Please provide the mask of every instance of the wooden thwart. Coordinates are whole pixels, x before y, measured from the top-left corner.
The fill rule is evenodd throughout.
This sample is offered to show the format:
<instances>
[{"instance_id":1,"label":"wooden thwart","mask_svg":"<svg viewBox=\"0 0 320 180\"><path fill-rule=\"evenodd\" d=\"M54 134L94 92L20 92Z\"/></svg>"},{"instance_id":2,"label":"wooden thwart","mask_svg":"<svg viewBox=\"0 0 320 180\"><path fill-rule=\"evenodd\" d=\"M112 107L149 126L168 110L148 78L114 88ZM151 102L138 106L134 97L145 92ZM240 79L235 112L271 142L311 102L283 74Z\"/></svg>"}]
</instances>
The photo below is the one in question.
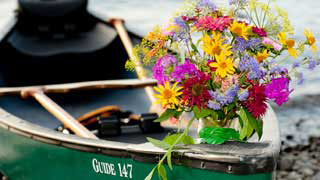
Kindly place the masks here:
<instances>
[{"instance_id":1,"label":"wooden thwart","mask_svg":"<svg viewBox=\"0 0 320 180\"><path fill-rule=\"evenodd\" d=\"M23 91L33 89L41 89L46 93L66 93L75 90L81 90L102 89L121 89L140 88L148 86L154 86L157 84L156 80L150 79L138 80L140 79L127 79L123 80L115 80L93 81L87 82L73 83L63 84L53 85L33 86L23 87L1 88L0 89L0 96L9 95L20 95L21 91Z\"/></svg>"}]
</instances>

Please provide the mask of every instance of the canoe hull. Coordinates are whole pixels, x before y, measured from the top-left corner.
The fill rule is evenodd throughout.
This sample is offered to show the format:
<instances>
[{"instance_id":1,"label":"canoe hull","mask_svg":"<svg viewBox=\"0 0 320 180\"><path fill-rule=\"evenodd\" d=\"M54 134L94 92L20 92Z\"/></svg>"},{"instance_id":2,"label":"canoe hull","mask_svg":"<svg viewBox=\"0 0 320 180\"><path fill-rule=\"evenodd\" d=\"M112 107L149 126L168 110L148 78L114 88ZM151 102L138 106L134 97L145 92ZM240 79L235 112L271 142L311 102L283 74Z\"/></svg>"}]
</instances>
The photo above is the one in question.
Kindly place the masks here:
<instances>
[{"instance_id":1,"label":"canoe hull","mask_svg":"<svg viewBox=\"0 0 320 180\"><path fill-rule=\"evenodd\" d=\"M95 152L88 152L64 147L58 144L54 145L55 141L50 144L35 140L9 131L0 127L0 171L11 180L40 180L44 179L51 180L62 179L66 180L73 179L82 180L93 179L97 180L102 179L116 180L121 179L131 179L140 180L144 179L155 165L155 163L150 163L142 162L132 157L110 156ZM167 167L168 179L174 179L193 180L195 176L199 180L215 179L244 180L248 179L255 180L268 180L272 179L272 173L267 173L240 175L219 172L215 171L176 165L172 173ZM154 179L159 178L155 174Z\"/></svg>"}]
</instances>

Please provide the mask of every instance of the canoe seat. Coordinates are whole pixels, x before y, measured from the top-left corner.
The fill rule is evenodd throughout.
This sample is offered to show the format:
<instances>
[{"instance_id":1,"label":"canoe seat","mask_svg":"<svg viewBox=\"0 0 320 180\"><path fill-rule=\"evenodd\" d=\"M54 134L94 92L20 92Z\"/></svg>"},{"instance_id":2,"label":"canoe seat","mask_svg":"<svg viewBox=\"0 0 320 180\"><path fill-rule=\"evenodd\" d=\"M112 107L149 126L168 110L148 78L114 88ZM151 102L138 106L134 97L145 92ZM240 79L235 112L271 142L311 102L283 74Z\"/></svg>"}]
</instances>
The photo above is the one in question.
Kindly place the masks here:
<instances>
[{"instance_id":1,"label":"canoe seat","mask_svg":"<svg viewBox=\"0 0 320 180\"><path fill-rule=\"evenodd\" d=\"M21 10L25 13L31 15L41 17L64 17L64 16L72 14L78 11L84 11L87 5L87 0L19 0L18 2Z\"/></svg>"},{"instance_id":2,"label":"canoe seat","mask_svg":"<svg viewBox=\"0 0 320 180\"><path fill-rule=\"evenodd\" d=\"M62 33L72 35L76 33L89 31L95 26L96 22L92 16L87 12L87 8L88 0L19 0L18 22L17 25L18 30L25 34L30 35L36 35L40 36L44 38L51 38L54 34L58 33Z\"/></svg>"},{"instance_id":3,"label":"canoe seat","mask_svg":"<svg viewBox=\"0 0 320 180\"><path fill-rule=\"evenodd\" d=\"M138 126L142 133L146 134L155 133L160 133L164 131L159 122L154 122L158 117L158 115L154 113L149 113L138 115L134 114L130 111L125 111L121 110L119 106L105 106L89 112L77 118L77 122L78 121L88 129L92 131L98 131L98 137L103 138L111 137L116 136L120 136L122 132L121 127L124 126L128 127L129 126ZM60 125L57 129L58 131L63 132L68 134L72 132L66 126Z\"/></svg>"}]
</instances>

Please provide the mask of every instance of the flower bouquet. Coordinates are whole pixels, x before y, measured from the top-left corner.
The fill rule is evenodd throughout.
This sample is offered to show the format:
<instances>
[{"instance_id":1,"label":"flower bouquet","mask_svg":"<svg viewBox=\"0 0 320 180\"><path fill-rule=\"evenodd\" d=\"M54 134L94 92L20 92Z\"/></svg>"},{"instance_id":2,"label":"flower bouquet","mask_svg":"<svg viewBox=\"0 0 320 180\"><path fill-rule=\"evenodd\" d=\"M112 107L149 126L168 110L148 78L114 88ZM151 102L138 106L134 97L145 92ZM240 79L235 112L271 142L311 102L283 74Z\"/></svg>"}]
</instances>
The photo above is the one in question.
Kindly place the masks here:
<instances>
[{"instance_id":1,"label":"flower bouquet","mask_svg":"<svg viewBox=\"0 0 320 180\"><path fill-rule=\"evenodd\" d=\"M221 144L227 141L247 141L255 132L260 139L263 134L263 123L262 119L268 107L267 101L273 101L280 106L286 102L294 84L302 83L303 77L301 70L305 68L312 70L319 63L316 56L317 52L316 41L311 30L305 29L305 40L297 43L291 36L293 32L287 13L277 6L271 6L270 1L262 2L255 0L229 0L228 7L219 7L213 2L209 0L199 0L197 1L187 1L181 11L164 27L158 26L143 39L140 45L136 46L133 51L135 57L127 61L126 67L131 70L137 62L152 67L152 75L158 82L158 87L153 88L158 92L155 96L165 110L157 121L161 122L174 118L178 120L182 112L192 112L195 116L189 122L187 128L180 132L168 135L163 141L150 138L147 139L155 145L168 150L157 166L160 177L166 179L163 163L166 158L168 165L171 169L171 154L174 149L182 147L178 144L195 144L194 139L187 134L194 120L200 120L201 128L198 133L202 143ZM155 170L154 168L146 180L151 178Z\"/></svg>"}]
</instances>

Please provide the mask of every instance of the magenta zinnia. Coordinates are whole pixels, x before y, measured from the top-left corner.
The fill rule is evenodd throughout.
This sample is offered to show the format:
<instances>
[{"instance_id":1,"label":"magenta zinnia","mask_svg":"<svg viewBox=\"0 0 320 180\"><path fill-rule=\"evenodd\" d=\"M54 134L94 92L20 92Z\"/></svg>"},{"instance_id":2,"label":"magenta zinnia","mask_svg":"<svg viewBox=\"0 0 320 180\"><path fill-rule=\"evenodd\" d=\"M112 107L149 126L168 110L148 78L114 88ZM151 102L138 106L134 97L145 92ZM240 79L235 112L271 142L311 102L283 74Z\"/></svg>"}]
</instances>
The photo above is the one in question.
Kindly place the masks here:
<instances>
[{"instance_id":1,"label":"magenta zinnia","mask_svg":"<svg viewBox=\"0 0 320 180\"><path fill-rule=\"evenodd\" d=\"M199 74L199 72L195 64L192 64L189 59L186 59L185 63L180 65L176 66L174 71L171 74L172 78L173 78L178 82L180 82L186 78L193 76L198 76Z\"/></svg>"},{"instance_id":2,"label":"magenta zinnia","mask_svg":"<svg viewBox=\"0 0 320 180\"><path fill-rule=\"evenodd\" d=\"M274 99L275 102L280 106L284 103L288 101L288 97L289 95L292 91L289 90L289 79L285 77L280 77L282 78L276 78L272 79L272 82L266 86L265 91L266 96L270 99Z\"/></svg>"},{"instance_id":3,"label":"magenta zinnia","mask_svg":"<svg viewBox=\"0 0 320 180\"><path fill-rule=\"evenodd\" d=\"M153 73L153 78L157 79L159 84L164 84L164 82L169 80L169 76L167 74L169 73L165 72L172 67L178 64L178 62L174 55L165 55L157 60L157 62L152 69Z\"/></svg>"},{"instance_id":4,"label":"magenta zinnia","mask_svg":"<svg viewBox=\"0 0 320 180\"><path fill-rule=\"evenodd\" d=\"M252 114L255 118L259 118L263 116L265 113L267 108L265 90L265 86L256 84L252 84L254 85L248 90L249 94L249 95L248 99L244 102L244 106L248 109L248 111L252 113Z\"/></svg>"},{"instance_id":5,"label":"magenta zinnia","mask_svg":"<svg viewBox=\"0 0 320 180\"><path fill-rule=\"evenodd\" d=\"M217 30L222 31L227 28L230 24L232 19L226 16L214 18L211 16L204 16L200 18L197 23L196 26L199 30L210 30L215 31Z\"/></svg>"},{"instance_id":6,"label":"magenta zinnia","mask_svg":"<svg viewBox=\"0 0 320 180\"><path fill-rule=\"evenodd\" d=\"M263 28L253 27L252 28L252 32L256 34L261 37L267 37L267 33L266 32Z\"/></svg>"},{"instance_id":7,"label":"magenta zinnia","mask_svg":"<svg viewBox=\"0 0 320 180\"><path fill-rule=\"evenodd\" d=\"M211 98L207 87L207 83L210 78L210 75L208 75L202 72L199 72L201 73L197 76L192 77L186 80L186 81L183 85L183 92L182 100L190 107L194 107L192 106L196 105L200 108L206 108L208 102Z\"/></svg>"}]
</instances>

